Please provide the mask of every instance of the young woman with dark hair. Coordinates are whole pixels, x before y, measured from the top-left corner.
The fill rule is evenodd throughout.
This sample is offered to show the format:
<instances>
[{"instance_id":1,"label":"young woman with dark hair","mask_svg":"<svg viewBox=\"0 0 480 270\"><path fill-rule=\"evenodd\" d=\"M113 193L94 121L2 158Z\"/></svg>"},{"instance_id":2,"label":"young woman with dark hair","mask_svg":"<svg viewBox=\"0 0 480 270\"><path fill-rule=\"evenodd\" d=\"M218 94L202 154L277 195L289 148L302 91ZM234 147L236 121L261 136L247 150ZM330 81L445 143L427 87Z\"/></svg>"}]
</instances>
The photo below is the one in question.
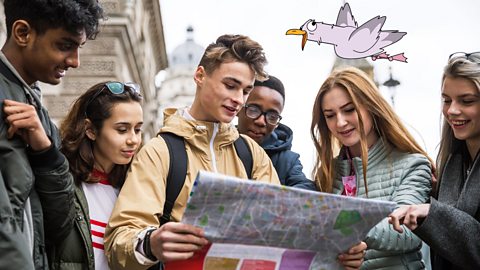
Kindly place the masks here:
<instances>
[{"instance_id":1,"label":"young woman with dark hair","mask_svg":"<svg viewBox=\"0 0 480 270\"><path fill-rule=\"evenodd\" d=\"M125 179L126 172L133 156L141 145L141 129L143 121L143 112L141 106L142 99L137 85L128 83L112 82L106 82L95 85L88 90L75 101L72 108L61 125L62 145L61 150L69 161L71 171L74 177L76 187L75 198L76 212L75 225L69 235L58 245L54 247L49 247L51 269L109 269L103 247L103 237L104 231L120 189Z\"/></svg>"}]
</instances>

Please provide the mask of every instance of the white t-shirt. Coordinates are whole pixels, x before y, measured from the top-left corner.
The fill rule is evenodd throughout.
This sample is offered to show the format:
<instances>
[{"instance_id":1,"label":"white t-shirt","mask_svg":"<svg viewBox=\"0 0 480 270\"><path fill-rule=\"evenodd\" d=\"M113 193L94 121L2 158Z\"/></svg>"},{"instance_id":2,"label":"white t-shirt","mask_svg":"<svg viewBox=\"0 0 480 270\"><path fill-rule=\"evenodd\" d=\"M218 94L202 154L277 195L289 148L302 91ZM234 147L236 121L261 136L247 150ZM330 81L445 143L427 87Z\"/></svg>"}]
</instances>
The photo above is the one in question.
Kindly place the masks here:
<instances>
[{"instance_id":1,"label":"white t-shirt","mask_svg":"<svg viewBox=\"0 0 480 270\"><path fill-rule=\"evenodd\" d=\"M91 173L97 178L103 179L97 183L82 183L82 188L88 203L88 207L90 216L90 220L93 248L94 252L95 266L96 270L109 270L107 259L104 252L104 238L105 228L114 206L116 200L118 196L119 190L115 188L109 183L107 175L103 173L95 170Z\"/></svg>"}]
</instances>

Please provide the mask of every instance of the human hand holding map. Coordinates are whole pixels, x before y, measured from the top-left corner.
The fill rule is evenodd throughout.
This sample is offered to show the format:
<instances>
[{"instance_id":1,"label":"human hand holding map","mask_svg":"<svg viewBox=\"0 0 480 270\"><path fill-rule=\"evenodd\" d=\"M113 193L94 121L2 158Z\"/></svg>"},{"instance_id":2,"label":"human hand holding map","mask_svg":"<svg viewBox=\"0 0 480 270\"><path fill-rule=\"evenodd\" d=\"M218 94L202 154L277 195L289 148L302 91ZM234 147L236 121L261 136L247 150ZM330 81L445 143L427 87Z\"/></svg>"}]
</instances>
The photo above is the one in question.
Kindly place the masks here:
<instances>
[{"instance_id":1,"label":"human hand holding map","mask_svg":"<svg viewBox=\"0 0 480 270\"><path fill-rule=\"evenodd\" d=\"M216 264L230 260L238 261L240 265L258 258L264 263L271 258L272 266L259 269L292 269L282 268L282 264L288 263L285 257L294 253L302 255L303 262L307 261L305 268L294 269L321 269L323 265L327 269L337 269L336 257L364 239L369 230L389 214L395 208L395 203L316 192L246 180L209 172L201 171L198 175L190 196L182 222L204 228L206 238L214 243L206 255L204 264L212 263ZM229 245L217 245L224 242ZM238 245L250 245L243 248ZM217 269L207 267L203 269ZM232 269L245 269L233 267Z\"/></svg>"}]
</instances>

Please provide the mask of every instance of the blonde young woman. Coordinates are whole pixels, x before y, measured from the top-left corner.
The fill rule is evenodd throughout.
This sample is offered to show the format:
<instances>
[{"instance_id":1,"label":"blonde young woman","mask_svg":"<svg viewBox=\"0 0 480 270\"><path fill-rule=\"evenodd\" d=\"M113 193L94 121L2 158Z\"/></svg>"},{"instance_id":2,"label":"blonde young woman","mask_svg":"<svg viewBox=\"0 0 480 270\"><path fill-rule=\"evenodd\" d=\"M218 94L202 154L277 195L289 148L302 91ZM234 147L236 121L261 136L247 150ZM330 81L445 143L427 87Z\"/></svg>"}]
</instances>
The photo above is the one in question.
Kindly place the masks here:
<instances>
[{"instance_id":1,"label":"blonde young woman","mask_svg":"<svg viewBox=\"0 0 480 270\"><path fill-rule=\"evenodd\" d=\"M431 190L432 162L407 130L389 105L383 98L374 83L361 71L355 68L346 68L332 73L321 86L314 103L311 133L317 152L316 165L314 171L314 178L319 191L372 199L392 201L402 205L407 205L427 202ZM424 269L421 251L422 241L405 227L407 233L400 235L389 225L388 220L384 219L372 229L364 240L368 246L361 269ZM336 150L340 149L340 153L335 157Z\"/></svg>"},{"instance_id":2,"label":"blonde young woman","mask_svg":"<svg viewBox=\"0 0 480 270\"><path fill-rule=\"evenodd\" d=\"M455 53L451 55L443 73L442 84L443 114L444 118L439 153L437 159L440 174L437 191L428 204L423 204L401 207L391 214L391 222L399 232L405 231L399 224L404 224L427 243L432 248L432 265L434 270L461 269L480 269L480 163L479 159L480 139L480 52L472 53Z\"/></svg>"}]
</instances>

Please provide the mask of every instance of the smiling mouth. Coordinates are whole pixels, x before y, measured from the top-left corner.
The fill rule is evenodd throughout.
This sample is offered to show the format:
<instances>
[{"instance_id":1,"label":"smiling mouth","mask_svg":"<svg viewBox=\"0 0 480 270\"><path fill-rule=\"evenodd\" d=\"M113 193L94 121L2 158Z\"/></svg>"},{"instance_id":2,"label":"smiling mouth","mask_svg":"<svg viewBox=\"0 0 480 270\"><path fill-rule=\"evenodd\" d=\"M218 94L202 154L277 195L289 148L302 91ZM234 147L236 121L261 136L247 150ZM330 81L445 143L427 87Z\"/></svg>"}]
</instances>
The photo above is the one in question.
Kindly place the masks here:
<instances>
[{"instance_id":1,"label":"smiling mouth","mask_svg":"<svg viewBox=\"0 0 480 270\"><path fill-rule=\"evenodd\" d=\"M354 131L354 128L351 129L343 131L339 131L338 133L342 135L347 135Z\"/></svg>"},{"instance_id":2,"label":"smiling mouth","mask_svg":"<svg viewBox=\"0 0 480 270\"><path fill-rule=\"evenodd\" d=\"M451 120L450 122L453 126L457 126L458 127L466 125L469 121L470 120Z\"/></svg>"},{"instance_id":3,"label":"smiling mouth","mask_svg":"<svg viewBox=\"0 0 480 270\"><path fill-rule=\"evenodd\" d=\"M66 72L66 69L59 69L61 68L57 69L57 73L61 76L63 76L61 77L65 76Z\"/></svg>"},{"instance_id":4,"label":"smiling mouth","mask_svg":"<svg viewBox=\"0 0 480 270\"><path fill-rule=\"evenodd\" d=\"M238 109L235 107L227 106L224 106L226 109L232 112L236 112L234 113L238 112Z\"/></svg>"}]
</instances>

